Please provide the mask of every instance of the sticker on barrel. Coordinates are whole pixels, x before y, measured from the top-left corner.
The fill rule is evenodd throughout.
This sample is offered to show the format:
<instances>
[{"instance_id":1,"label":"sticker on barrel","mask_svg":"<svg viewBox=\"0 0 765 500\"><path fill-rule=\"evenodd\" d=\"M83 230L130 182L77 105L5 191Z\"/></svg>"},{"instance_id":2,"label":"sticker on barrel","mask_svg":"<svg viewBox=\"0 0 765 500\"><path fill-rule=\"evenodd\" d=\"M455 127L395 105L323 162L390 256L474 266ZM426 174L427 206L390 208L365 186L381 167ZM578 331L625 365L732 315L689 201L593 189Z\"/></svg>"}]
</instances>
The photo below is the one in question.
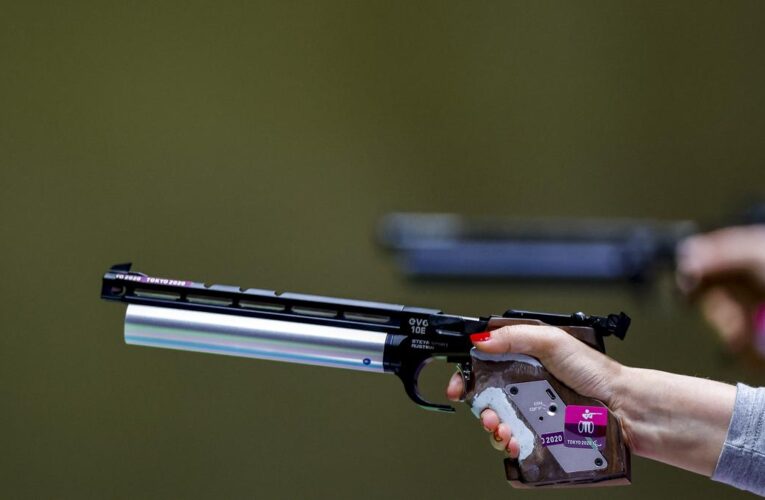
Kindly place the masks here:
<instances>
[{"instance_id":1,"label":"sticker on barrel","mask_svg":"<svg viewBox=\"0 0 765 500\"><path fill-rule=\"evenodd\" d=\"M571 448L583 448L602 449L605 447L607 423L608 419L608 409L604 407L583 406L569 405L565 411L565 420L563 446Z\"/></svg>"}]
</instances>

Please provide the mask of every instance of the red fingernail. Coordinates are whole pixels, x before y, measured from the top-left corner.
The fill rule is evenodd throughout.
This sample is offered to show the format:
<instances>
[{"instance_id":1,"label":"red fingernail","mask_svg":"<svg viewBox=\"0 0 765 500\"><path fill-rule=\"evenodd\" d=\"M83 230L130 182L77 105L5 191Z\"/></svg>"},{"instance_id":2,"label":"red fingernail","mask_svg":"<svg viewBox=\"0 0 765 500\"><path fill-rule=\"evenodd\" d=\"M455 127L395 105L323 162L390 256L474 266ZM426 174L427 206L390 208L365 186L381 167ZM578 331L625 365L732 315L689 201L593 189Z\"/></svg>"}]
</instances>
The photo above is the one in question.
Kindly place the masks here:
<instances>
[{"instance_id":1,"label":"red fingernail","mask_svg":"<svg viewBox=\"0 0 765 500\"><path fill-rule=\"evenodd\" d=\"M488 340L491 338L491 334L490 330L485 332L471 334L470 337L471 342L475 343L478 342L483 342Z\"/></svg>"}]
</instances>

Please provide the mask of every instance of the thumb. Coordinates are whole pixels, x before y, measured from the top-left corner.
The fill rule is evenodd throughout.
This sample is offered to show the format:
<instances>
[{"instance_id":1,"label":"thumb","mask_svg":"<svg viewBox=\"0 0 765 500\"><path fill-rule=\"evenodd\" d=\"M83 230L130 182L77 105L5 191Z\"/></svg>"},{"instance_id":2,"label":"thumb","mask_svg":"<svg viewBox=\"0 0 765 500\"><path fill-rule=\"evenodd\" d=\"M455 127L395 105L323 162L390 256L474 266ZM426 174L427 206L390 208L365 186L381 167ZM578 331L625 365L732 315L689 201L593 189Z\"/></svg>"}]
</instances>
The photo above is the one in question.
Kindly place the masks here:
<instances>
[{"instance_id":1,"label":"thumb","mask_svg":"<svg viewBox=\"0 0 765 500\"><path fill-rule=\"evenodd\" d=\"M569 352L580 345L586 348L586 346L569 335L561 329L549 326L525 325L511 325L471 337L476 348L484 352L497 354L504 353L514 353L530 355L539 359L544 365L545 360L549 360L562 351Z\"/></svg>"},{"instance_id":2,"label":"thumb","mask_svg":"<svg viewBox=\"0 0 765 500\"><path fill-rule=\"evenodd\" d=\"M708 322L712 324L729 347L735 352L739 352L745 348L750 340L749 335L753 327L749 313L740 300L736 299L730 291L723 287L712 287L702 298L701 303L702 311Z\"/></svg>"}]
</instances>

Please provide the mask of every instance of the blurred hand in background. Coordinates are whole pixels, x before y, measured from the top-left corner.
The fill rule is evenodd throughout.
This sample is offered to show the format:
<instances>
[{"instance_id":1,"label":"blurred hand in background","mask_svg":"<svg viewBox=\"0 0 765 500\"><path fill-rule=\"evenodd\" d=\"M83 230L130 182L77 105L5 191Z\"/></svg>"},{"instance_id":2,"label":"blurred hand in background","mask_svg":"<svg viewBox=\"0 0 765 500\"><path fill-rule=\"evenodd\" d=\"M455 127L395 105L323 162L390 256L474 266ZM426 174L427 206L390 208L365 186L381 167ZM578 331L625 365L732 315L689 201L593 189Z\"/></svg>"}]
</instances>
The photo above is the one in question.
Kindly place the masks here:
<instances>
[{"instance_id":1,"label":"blurred hand in background","mask_svg":"<svg viewBox=\"0 0 765 500\"><path fill-rule=\"evenodd\" d=\"M719 333L726 345L735 353L744 353L754 347L760 357L765 357L765 225L727 228L689 238L679 248L677 257L678 263L677 281L682 291L698 301L706 319Z\"/></svg>"}]
</instances>

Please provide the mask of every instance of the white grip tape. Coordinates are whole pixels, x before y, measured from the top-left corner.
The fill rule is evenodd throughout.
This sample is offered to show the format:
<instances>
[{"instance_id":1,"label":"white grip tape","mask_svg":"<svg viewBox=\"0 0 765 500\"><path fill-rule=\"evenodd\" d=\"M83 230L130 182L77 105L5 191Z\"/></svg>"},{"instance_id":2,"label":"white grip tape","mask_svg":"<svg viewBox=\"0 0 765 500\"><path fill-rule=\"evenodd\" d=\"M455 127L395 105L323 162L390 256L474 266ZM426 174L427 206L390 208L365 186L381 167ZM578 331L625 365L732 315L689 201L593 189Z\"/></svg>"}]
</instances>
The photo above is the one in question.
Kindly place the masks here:
<instances>
[{"instance_id":1,"label":"white grip tape","mask_svg":"<svg viewBox=\"0 0 765 500\"><path fill-rule=\"evenodd\" d=\"M510 402L504 391L501 388L491 387L484 390L473 398L471 409L474 415L479 419L482 412L487 408L491 409L498 415L501 422L509 426L515 438L518 442L520 446L519 460L523 460L531 454L534 448L535 442L534 434L519 416L515 408Z\"/></svg>"}]
</instances>

